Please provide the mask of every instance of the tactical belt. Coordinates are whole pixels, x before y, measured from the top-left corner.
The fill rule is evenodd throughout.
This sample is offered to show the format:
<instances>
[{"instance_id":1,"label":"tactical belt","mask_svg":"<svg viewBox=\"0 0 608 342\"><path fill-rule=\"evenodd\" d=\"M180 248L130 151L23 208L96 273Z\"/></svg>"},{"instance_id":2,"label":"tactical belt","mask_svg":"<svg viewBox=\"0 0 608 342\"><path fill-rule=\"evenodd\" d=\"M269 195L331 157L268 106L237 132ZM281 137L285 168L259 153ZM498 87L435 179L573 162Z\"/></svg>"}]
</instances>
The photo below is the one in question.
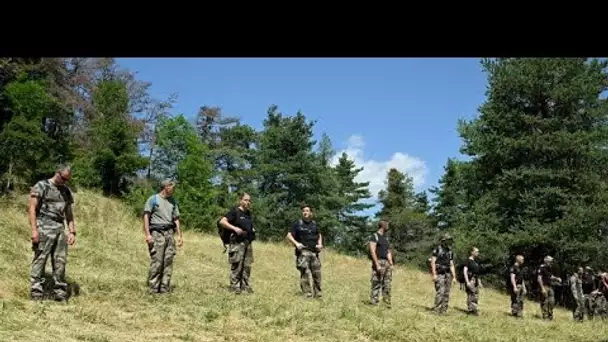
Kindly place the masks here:
<instances>
[{"instance_id":1,"label":"tactical belt","mask_svg":"<svg viewBox=\"0 0 608 342\"><path fill-rule=\"evenodd\" d=\"M45 214L41 214L40 219L44 220L45 219L51 220L51 221L59 223L63 223L65 219L62 217L51 215Z\"/></svg>"},{"instance_id":2,"label":"tactical belt","mask_svg":"<svg viewBox=\"0 0 608 342\"><path fill-rule=\"evenodd\" d=\"M450 268L442 265L439 265L438 270L437 268L437 273L440 274L446 274L450 273Z\"/></svg>"},{"instance_id":3,"label":"tactical belt","mask_svg":"<svg viewBox=\"0 0 608 342\"><path fill-rule=\"evenodd\" d=\"M169 230L173 230L175 228L175 224L151 224L149 230L151 231L149 232L155 231L160 232L164 232Z\"/></svg>"}]
</instances>

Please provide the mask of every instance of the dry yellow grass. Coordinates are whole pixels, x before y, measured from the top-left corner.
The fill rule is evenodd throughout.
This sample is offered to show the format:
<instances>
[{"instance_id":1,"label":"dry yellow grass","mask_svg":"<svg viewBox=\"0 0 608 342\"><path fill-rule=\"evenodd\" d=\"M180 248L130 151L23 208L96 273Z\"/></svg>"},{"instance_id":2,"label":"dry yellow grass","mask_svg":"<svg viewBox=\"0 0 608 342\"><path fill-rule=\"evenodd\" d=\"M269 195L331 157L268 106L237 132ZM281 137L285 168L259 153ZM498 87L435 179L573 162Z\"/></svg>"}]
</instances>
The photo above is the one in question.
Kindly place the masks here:
<instances>
[{"instance_id":1,"label":"dry yellow grass","mask_svg":"<svg viewBox=\"0 0 608 342\"><path fill-rule=\"evenodd\" d=\"M3 205L0 217L0 297L0 341L347 341L585 341L600 341L608 337L607 322L593 321L574 323L568 310L556 310L556 321L546 323L536 317L539 313L538 304L527 302L525 320L516 320L508 316L509 298L489 290L481 294L481 317L470 317L461 312L465 307L465 294L457 289L453 292L451 309L446 317L438 317L429 312L434 293L429 275L412 269L397 268L394 275L393 290L393 309L372 308L362 303L369 297L369 265L367 260L348 257L326 251L322 253L324 293L324 302L298 297L298 276L295 269L293 250L285 245L255 244L252 278L255 294L236 296L227 292L228 266L218 237L186 232L184 245L176 257L173 280L174 292L165 296L149 296L145 284L148 261L147 251L141 231L141 223L120 202L104 198L88 191L80 191L77 195L76 213L78 234L76 245L69 250L67 273L69 280L80 287L79 295L73 297L68 304L29 301L29 264L31 257L27 219L23 197L14 204Z\"/></svg>"}]
</instances>

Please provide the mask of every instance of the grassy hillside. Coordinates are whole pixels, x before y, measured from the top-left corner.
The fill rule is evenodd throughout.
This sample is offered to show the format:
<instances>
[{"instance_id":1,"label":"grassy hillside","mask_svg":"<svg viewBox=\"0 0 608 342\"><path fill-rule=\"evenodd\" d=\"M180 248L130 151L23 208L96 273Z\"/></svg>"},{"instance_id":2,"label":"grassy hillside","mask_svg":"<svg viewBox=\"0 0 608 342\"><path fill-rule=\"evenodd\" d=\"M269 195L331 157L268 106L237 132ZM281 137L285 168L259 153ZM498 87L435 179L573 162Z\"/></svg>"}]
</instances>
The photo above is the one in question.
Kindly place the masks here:
<instances>
[{"instance_id":1,"label":"grassy hillside","mask_svg":"<svg viewBox=\"0 0 608 342\"><path fill-rule=\"evenodd\" d=\"M145 283L148 259L140 222L119 202L85 191L80 191L76 196L77 244L69 250L67 271L69 280L79 291L66 305L48 301L40 303L28 301L29 265L31 258L25 199L21 198L15 203L2 203L0 219L0 309L0 341L223 341L509 341L599 341L608 336L608 325L601 321L573 323L570 312L557 309L555 322L540 321L538 304L527 302L525 320L517 320L508 316L509 300L507 296L484 290L480 299L481 317L469 317L462 312L465 308L465 293L457 289L453 293L452 308L446 317L437 317L429 312L434 293L429 275L415 270L399 268L395 271L393 287L393 309L371 308L363 303L369 296L369 265L367 261L326 252L322 253L324 284L324 302L298 297L298 275L295 266L293 250L285 245L256 244L252 278L255 294L237 296L227 293L228 265L217 237L186 232L184 246L177 253L174 270L174 293L164 296L147 295Z\"/></svg>"}]
</instances>

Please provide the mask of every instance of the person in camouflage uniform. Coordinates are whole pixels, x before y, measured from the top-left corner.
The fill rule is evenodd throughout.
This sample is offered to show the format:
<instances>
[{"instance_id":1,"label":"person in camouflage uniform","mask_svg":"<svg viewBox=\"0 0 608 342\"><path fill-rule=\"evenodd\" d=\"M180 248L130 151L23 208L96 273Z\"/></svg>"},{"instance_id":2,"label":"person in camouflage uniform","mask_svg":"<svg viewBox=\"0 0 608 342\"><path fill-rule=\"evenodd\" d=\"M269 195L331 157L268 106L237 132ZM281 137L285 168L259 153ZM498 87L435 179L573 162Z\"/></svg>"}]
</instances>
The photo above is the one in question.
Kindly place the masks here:
<instances>
[{"instance_id":1,"label":"person in camouflage uniform","mask_svg":"<svg viewBox=\"0 0 608 342\"><path fill-rule=\"evenodd\" d=\"M295 248L296 262L296 267L300 272L300 287L303 294L309 298L313 297L322 298L321 279L321 263L319 257L319 252L323 249L322 235L316 223L312 218L312 208L304 203L301 207L302 215L302 219L297 220L293 225L290 232L288 232L286 238L292 243ZM311 278L314 285L314 295L311 286Z\"/></svg>"},{"instance_id":2,"label":"person in camouflage uniform","mask_svg":"<svg viewBox=\"0 0 608 342\"><path fill-rule=\"evenodd\" d=\"M451 236L447 232L442 238L439 246L433 250L431 261L432 280L434 281L436 291L435 300L433 311L438 314L443 314L447 313L448 305L450 297L451 287L456 280L456 276L453 253L450 247L453 240Z\"/></svg>"},{"instance_id":3,"label":"person in camouflage uniform","mask_svg":"<svg viewBox=\"0 0 608 342\"><path fill-rule=\"evenodd\" d=\"M389 241L386 234L389 230L389 222L385 220L378 221L378 231L371 236L368 243L369 253L372 260L371 271L371 285L370 304L378 306L380 294L382 294L382 298L385 305L391 309L391 292L392 276L393 260Z\"/></svg>"},{"instance_id":4,"label":"person in camouflage uniform","mask_svg":"<svg viewBox=\"0 0 608 342\"><path fill-rule=\"evenodd\" d=\"M513 316L518 317L523 317L524 304L524 300L527 293L525 283L523 277L523 273L522 266L524 262L524 257L521 255L517 255L515 259L515 263L509 270L509 283L508 289L510 293L511 297L511 312Z\"/></svg>"},{"instance_id":5,"label":"person in camouflage uniform","mask_svg":"<svg viewBox=\"0 0 608 342\"><path fill-rule=\"evenodd\" d=\"M176 254L176 243L174 235L177 235L177 246L181 247L183 243L182 233L179 220L180 214L178 205L172 196L175 188L175 182L170 180L164 180L161 184L161 189L159 193L149 197L145 203L144 210L144 227L145 239L149 249L150 261L148 276L147 281L151 294L162 294L170 292L171 289L170 284L172 276L174 255Z\"/></svg>"},{"instance_id":6,"label":"person in camouflage uniform","mask_svg":"<svg viewBox=\"0 0 608 342\"><path fill-rule=\"evenodd\" d=\"M219 222L224 229L228 229L233 232L230 237L230 241L228 249L228 261L231 265L230 280L230 290L236 294L244 292L253 293L253 289L250 284L251 266L254 261L252 243L255 239L255 229L253 225L253 218L250 210L251 198L249 194L244 193L239 196L239 205L231 209Z\"/></svg>"},{"instance_id":7,"label":"person in camouflage uniform","mask_svg":"<svg viewBox=\"0 0 608 342\"><path fill-rule=\"evenodd\" d=\"M537 271L537 280L541 293L540 305L542 313L542 318L548 320L553 320L553 311L555 304L555 299L553 286L555 282L561 282L560 278L556 277L552 274L551 267L553 260L552 256L546 256L543 263Z\"/></svg>"},{"instance_id":8,"label":"person in camouflage uniform","mask_svg":"<svg viewBox=\"0 0 608 342\"><path fill-rule=\"evenodd\" d=\"M583 291L583 280L584 270L582 267L578 267L576 274L575 272L569 279L570 290L574 301L575 306L573 310L573 319L579 321L583 321L584 317L585 307L585 301Z\"/></svg>"},{"instance_id":9,"label":"person in camouflage uniform","mask_svg":"<svg viewBox=\"0 0 608 342\"><path fill-rule=\"evenodd\" d=\"M73 174L68 166L59 166L52 178L38 182L32 187L29 197L29 220L32 231L31 239L34 256L31 266L31 299L36 300L42 299L44 294L44 273L47 260L50 256L53 270L54 290L55 301L67 301L68 291L68 286L65 278L67 258L67 245L74 245L76 233L72 206L74 202L73 195L67 184ZM69 231L67 236L65 230L65 220Z\"/></svg>"},{"instance_id":10,"label":"person in camouflage uniform","mask_svg":"<svg viewBox=\"0 0 608 342\"><path fill-rule=\"evenodd\" d=\"M595 299L594 308L594 316L604 319L608 319L608 273L601 273L597 278L597 289L594 294Z\"/></svg>"},{"instance_id":11,"label":"person in camouflage uniform","mask_svg":"<svg viewBox=\"0 0 608 342\"><path fill-rule=\"evenodd\" d=\"M594 318L596 297L598 293L596 290L597 286L597 278L594 274L592 267L587 266L583 275L582 280L582 285L583 293L585 304L585 311L587 315L590 320Z\"/></svg>"},{"instance_id":12,"label":"person in camouflage uniform","mask_svg":"<svg viewBox=\"0 0 608 342\"><path fill-rule=\"evenodd\" d=\"M463 273L466 287L467 299L467 305L468 313L474 315L479 315L478 303L479 299L479 290L482 286L481 281L479 278L480 269L479 265L476 260L479 256L479 252L478 248L474 247L470 251L470 255L465 264L463 268Z\"/></svg>"}]
</instances>

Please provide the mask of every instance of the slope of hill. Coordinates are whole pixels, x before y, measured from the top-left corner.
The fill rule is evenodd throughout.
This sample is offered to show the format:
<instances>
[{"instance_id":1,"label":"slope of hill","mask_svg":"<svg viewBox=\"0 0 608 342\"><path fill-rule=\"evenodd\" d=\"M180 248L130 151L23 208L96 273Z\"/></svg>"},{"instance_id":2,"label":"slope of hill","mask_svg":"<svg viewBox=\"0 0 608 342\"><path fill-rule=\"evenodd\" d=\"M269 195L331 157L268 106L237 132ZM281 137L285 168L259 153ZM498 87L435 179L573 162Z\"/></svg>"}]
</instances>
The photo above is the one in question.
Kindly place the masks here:
<instances>
[{"instance_id":1,"label":"slope of hill","mask_svg":"<svg viewBox=\"0 0 608 342\"><path fill-rule=\"evenodd\" d=\"M255 294L236 296L227 292L228 265L218 238L189 232L185 234L185 243L176 256L173 283L175 292L164 296L147 295L145 284L148 261L140 220L132 216L122 203L82 190L76 195L77 243L69 250L67 275L76 293L67 305L46 301L40 303L28 301L29 264L31 257L25 201L22 197L15 203L3 203L0 218L0 298L0 341L7 341L346 341L599 341L608 336L608 328L605 322L597 321L574 323L570 312L557 309L555 322L540 321L538 304L527 301L524 321L508 317L509 297L488 290L483 292L480 299L481 317L469 317L462 312L465 308L465 293L457 289L453 291L452 308L447 316L438 317L429 312L434 293L429 274L401 267L395 270L393 286L393 306L391 310L370 307L364 304L369 295L369 265L367 260L348 257L326 251L322 253L324 292L324 301L310 300L299 297L298 275L295 267L293 250L285 245L256 244L252 278Z\"/></svg>"}]
</instances>

